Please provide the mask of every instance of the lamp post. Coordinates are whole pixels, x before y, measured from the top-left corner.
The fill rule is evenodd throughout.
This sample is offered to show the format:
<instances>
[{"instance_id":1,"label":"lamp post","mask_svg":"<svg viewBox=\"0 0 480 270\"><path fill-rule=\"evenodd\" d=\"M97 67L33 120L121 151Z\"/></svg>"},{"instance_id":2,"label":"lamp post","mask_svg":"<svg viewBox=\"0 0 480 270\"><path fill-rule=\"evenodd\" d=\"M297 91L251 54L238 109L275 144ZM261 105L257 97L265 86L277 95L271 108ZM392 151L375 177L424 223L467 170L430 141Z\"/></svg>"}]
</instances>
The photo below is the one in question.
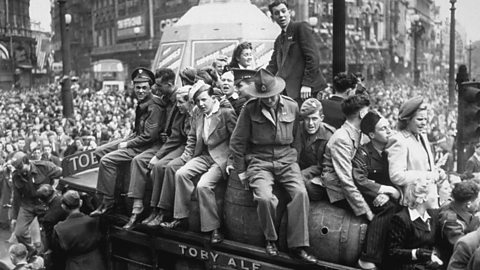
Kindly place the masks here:
<instances>
[{"instance_id":1,"label":"lamp post","mask_svg":"<svg viewBox=\"0 0 480 270\"><path fill-rule=\"evenodd\" d=\"M71 22L72 18L70 14L66 14L66 0L58 0L59 8L60 29L61 41L62 58L63 76L61 84L62 84L62 88L61 93L63 109L63 116L67 118L73 118L73 96L71 90L70 72L71 68L70 53L70 40L69 35L68 26Z\"/></svg>"},{"instance_id":2,"label":"lamp post","mask_svg":"<svg viewBox=\"0 0 480 270\"><path fill-rule=\"evenodd\" d=\"M138 57L141 57L141 53L139 49L139 47L138 36L141 31L140 27L137 26L133 28L133 30L135 34L135 39L136 51L138 55Z\"/></svg>"},{"instance_id":3,"label":"lamp post","mask_svg":"<svg viewBox=\"0 0 480 270\"><path fill-rule=\"evenodd\" d=\"M417 86L419 85L420 75L420 70L418 67L418 41L424 29L422 23L418 14L413 15L412 27L412 33L414 41L414 50L413 65L413 69L414 85Z\"/></svg>"},{"instance_id":4,"label":"lamp post","mask_svg":"<svg viewBox=\"0 0 480 270\"><path fill-rule=\"evenodd\" d=\"M450 0L451 6L450 10L451 10L450 30L450 34L449 63L449 109L453 109L455 94L455 6L456 0Z\"/></svg>"}]
</instances>

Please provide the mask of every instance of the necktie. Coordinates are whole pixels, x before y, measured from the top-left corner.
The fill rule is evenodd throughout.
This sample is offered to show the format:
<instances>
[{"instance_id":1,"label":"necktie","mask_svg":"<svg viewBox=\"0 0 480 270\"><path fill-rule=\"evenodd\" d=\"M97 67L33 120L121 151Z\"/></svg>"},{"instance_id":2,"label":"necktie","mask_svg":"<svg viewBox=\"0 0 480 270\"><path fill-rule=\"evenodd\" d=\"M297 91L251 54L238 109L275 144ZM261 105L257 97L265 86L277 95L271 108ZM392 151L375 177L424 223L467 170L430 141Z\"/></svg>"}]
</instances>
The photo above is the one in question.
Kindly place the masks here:
<instances>
[{"instance_id":1,"label":"necktie","mask_svg":"<svg viewBox=\"0 0 480 270\"><path fill-rule=\"evenodd\" d=\"M279 49L280 59L282 63L283 61L283 60L285 53L286 36L285 30L284 32L283 30L280 36L280 51Z\"/></svg>"},{"instance_id":2,"label":"necktie","mask_svg":"<svg viewBox=\"0 0 480 270\"><path fill-rule=\"evenodd\" d=\"M269 111L272 117L274 122L276 123L276 113L274 108L270 108Z\"/></svg>"}]
</instances>

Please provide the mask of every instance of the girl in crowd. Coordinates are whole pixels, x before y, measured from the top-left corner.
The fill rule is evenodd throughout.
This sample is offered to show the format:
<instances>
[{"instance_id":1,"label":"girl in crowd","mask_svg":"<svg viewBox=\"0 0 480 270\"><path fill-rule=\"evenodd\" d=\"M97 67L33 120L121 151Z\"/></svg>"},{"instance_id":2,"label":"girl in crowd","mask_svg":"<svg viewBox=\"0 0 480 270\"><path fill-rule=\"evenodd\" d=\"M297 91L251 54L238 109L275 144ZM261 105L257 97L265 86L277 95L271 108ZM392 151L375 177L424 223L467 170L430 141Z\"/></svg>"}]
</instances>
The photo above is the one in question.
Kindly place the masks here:
<instances>
[{"instance_id":1,"label":"girl in crowd","mask_svg":"<svg viewBox=\"0 0 480 270\"><path fill-rule=\"evenodd\" d=\"M252 44L249 42L242 42L237 46L233 52L232 58L230 64L229 63L229 68L251 69L255 69L252 52L253 50Z\"/></svg>"}]
</instances>

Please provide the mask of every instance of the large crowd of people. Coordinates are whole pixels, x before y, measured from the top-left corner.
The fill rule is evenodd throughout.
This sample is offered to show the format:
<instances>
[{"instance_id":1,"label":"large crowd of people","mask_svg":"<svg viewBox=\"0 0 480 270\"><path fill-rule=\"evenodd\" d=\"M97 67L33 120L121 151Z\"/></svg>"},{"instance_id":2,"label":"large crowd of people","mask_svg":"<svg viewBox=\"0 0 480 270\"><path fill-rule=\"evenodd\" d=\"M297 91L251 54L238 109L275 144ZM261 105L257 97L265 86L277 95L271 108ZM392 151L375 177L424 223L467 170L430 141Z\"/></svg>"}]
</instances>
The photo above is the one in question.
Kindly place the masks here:
<instances>
[{"instance_id":1,"label":"large crowd of people","mask_svg":"<svg viewBox=\"0 0 480 270\"><path fill-rule=\"evenodd\" d=\"M480 143L467 163L467 173L456 176L453 164L456 114L447 110L447 85L445 81L426 80L414 87L406 80L390 78L387 84L376 81L364 82L359 74L339 73L328 88L320 71L318 53L308 46L311 37L306 24L291 22L287 2L276 0L269 7L273 18L283 30L276 41L270 64L264 68L254 66L251 60L252 47L248 42L240 43L231 58L221 56L206 68L186 67L176 74L170 68L159 68L153 72L145 68L136 68L131 75L133 91L95 91L73 87L74 114L72 119L63 118L59 84L40 88L27 92L1 92L0 101L1 223L13 229L11 253L12 263L33 269L103 269L105 265L99 248L102 226L99 218L112 212L116 203L115 192L120 167L129 164L130 181L127 195L134 203L125 230L132 230L140 223L153 228L188 229L189 205L193 192L198 199L201 231L208 234L212 245L223 242L222 217L217 206L214 189L222 180L235 181L249 189L256 204L259 223L265 239L265 254L277 257L279 233L274 224L278 200L271 190L275 184L288 192L286 241L291 258L314 265L319 261L310 251L308 217L311 201L326 201L370 222L357 266L363 269L478 269L480 261L479 218ZM60 194L53 188L61 174L61 161L66 157L92 148L99 161L99 170L96 188L100 203L91 213L82 213L82 196L74 190ZM42 228L43 239L34 238L36 221ZM144 201L149 201L151 212L145 215ZM152 186L151 197L145 198L147 184ZM181 81L181 87L175 84L177 76Z\"/></svg>"}]
</instances>

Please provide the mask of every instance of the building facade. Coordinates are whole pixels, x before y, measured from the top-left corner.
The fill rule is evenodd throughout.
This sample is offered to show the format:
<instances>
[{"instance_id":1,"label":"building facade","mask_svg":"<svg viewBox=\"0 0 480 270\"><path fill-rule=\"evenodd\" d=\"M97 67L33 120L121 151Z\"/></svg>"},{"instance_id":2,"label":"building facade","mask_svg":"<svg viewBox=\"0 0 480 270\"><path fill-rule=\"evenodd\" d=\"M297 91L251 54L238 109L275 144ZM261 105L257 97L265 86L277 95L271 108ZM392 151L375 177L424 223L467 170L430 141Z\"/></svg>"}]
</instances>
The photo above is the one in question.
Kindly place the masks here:
<instances>
[{"instance_id":1,"label":"building facade","mask_svg":"<svg viewBox=\"0 0 480 270\"><path fill-rule=\"evenodd\" d=\"M0 0L0 89L11 89L14 84L16 88L27 88L31 86L32 82L32 69L36 64L35 46L36 42L33 37L30 25L30 18L29 14L30 0Z\"/></svg>"}]
</instances>

